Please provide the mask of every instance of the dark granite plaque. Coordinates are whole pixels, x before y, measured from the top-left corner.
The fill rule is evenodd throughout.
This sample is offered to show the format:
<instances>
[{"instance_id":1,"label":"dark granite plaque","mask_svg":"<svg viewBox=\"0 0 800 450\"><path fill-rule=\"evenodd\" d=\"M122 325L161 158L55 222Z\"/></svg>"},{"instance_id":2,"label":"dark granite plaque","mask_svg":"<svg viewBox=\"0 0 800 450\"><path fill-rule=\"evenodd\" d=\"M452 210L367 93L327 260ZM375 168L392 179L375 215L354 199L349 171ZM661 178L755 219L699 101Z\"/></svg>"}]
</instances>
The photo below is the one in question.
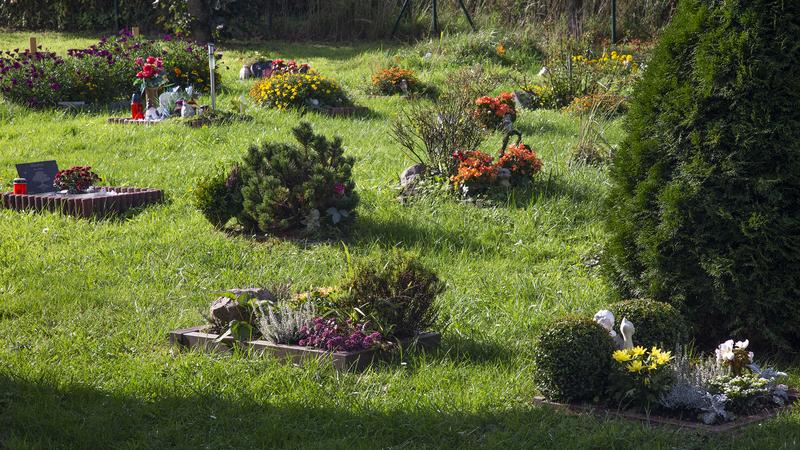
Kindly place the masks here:
<instances>
[{"instance_id":1,"label":"dark granite plaque","mask_svg":"<svg viewBox=\"0 0 800 450\"><path fill-rule=\"evenodd\" d=\"M254 78L259 78L268 77L271 73L273 69L271 61L259 61L251 65L251 72Z\"/></svg>"},{"instance_id":2,"label":"dark granite plaque","mask_svg":"<svg viewBox=\"0 0 800 450\"><path fill-rule=\"evenodd\" d=\"M58 171L58 166L55 160L45 161L30 163L15 164L19 175L27 180L27 190L28 194L35 194L51 192L55 192L56 188L53 185L55 177Z\"/></svg>"}]
</instances>

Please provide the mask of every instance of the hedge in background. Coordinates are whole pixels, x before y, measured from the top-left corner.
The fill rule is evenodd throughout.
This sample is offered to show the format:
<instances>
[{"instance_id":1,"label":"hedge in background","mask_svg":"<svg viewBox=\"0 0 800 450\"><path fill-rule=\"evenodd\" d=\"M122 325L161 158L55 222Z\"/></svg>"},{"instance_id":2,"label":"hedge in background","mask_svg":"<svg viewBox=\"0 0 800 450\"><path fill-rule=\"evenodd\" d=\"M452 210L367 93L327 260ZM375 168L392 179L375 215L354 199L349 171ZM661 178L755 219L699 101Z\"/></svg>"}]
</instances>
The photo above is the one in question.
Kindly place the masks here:
<instances>
[{"instance_id":1,"label":"hedge in background","mask_svg":"<svg viewBox=\"0 0 800 450\"><path fill-rule=\"evenodd\" d=\"M661 299L678 307L694 326L694 333L700 344L712 344L732 337L757 341L757 345L771 345L773 350L800 351L800 153L800 2L769 0L688 0L681 2L676 17L663 34L644 77L635 92L628 119L629 134L619 150L611 170L608 229L611 235L604 265L611 280L623 295Z\"/></svg>"},{"instance_id":2,"label":"hedge in background","mask_svg":"<svg viewBox=\"0 0 800 450\"><path fill-rule=\"evenodd\" d=\"M663 349L670 351L687 344L687 329L685 320L677 309L667 303L643 299L636 299L619 302L611 305L609 309L613 312L619 322L625 317L635 325L635 332L633 338L634 344L646 347L658 346ZM620 328L617 323L615 329Z\"/></svg>"}]
</instances>

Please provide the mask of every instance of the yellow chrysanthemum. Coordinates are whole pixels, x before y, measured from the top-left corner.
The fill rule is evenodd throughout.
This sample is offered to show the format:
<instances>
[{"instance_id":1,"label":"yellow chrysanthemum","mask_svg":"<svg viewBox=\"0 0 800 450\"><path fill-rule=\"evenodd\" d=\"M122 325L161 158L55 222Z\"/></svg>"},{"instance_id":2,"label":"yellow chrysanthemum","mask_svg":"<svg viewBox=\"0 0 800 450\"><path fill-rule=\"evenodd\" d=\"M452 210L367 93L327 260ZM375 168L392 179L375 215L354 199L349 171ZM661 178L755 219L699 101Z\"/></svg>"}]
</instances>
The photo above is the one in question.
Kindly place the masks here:
<instances>
[{"instance_id":1,"label":"yellow chrysanthemum","mask_svg":"<svg viewBox=\"0 0 800 450\"><path fill-rule=\"evenodd\" d=\"M622 350L618 350L614 352L612 356L615 361L619 362L623 362L630 361L631 359L631 355L629 355L627 351Z\"/></svg>"},{"instance_id":2,"label":"yellow chrysanthemum","mask_svg":"<svg viewBox=\"0 0 800 450\"><path fill-rule=\"evenodd\" d=\"M637 373L643 370L644 367L642 362L639 360L634 360L634 361L627 365L628 372Z\"/></svg>"},{"instance_id":3,"label":"yellow chrysanthemum","mask_svg":"<svg viewBox=\"0 0 800 450\"><path fill-rule=\"evenodd\" d=\"M631 349L630 350L631 355L637 357L644 355L646 353L646 349L644 347L640 346L636 346Z\"/></svg>"}]
</instances>

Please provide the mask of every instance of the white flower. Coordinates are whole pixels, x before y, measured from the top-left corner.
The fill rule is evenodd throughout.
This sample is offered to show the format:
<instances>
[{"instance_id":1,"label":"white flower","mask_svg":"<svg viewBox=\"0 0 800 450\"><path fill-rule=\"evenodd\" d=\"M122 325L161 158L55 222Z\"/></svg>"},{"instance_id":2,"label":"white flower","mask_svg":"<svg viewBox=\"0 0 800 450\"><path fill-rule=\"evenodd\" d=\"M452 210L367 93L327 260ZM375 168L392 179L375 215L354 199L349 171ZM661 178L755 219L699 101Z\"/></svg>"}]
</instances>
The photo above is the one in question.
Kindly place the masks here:
<instances>
[{"instance_id":1,"label":"white flower","mask_svg":"<svg viewBox=\"0 0 800 450\"><path fill-rule=\"evenodd\" d=\"M716 360L719 365L726 361L732 361L735 356L733 352L734 344L734 340L729 340L719 345L720 346L715 350L716 356Z\"/></svg>"},{"instance_id":2,"label":"white flower","mask_svg":"<svg viewBox=\"0 0 800 450\"><path fill-rule=\"evenodd\" d=\"M749 340L744 340L746 341L738 341L735 343L735 347L738 349L745 349L747 348L749 344Z\"/></svg>"},{"instance_id":3,"label":"white flower","mask_svg":"<svg viewBox=\"0 0 800 450\"><path fill-rule=\"evenodd\" d=\"M748 354L749 362L752 363L754 358L754 353L752 352L748 352Z\"/></svg>"}]
</instances>

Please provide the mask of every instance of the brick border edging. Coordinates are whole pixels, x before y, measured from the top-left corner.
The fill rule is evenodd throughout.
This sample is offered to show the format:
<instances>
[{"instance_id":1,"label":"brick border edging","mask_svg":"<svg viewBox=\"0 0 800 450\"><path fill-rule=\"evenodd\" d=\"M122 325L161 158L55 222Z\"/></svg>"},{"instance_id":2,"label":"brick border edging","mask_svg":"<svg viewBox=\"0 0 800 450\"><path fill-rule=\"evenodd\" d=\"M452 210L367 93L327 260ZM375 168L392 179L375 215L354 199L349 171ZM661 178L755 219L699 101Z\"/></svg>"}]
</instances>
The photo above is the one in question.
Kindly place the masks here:
<instances>
[{"instance_id":1,"label":"brick border edging","mask_svg":"<svg viewBox=\"0 0 800 450\"><path fill-rule=\"evenodd\" d=\"M0 209L9 209L19 211L43 211L60 212L64 214L82 218L99 217L122 213L132 208L163 202L164 194L161 189L128 187L105 187L116 191L119 195L96 197L68 196L53 196L37 194L14 194L10 192L1 192Z\"/></svg>"},{"instance_id":2,"label":"brick border edging","mask_svg":"<svg viewBox=\"0 0 800 450\"><path fill-rule=\"evenodd\" d=\"M228 353L234 347L252 351L257 355L270 354L281 361L287 361L298 365L310 360L319 360L331 365L337 370L345 371L349 370L362 371L375 361L386 358L390 353L375 349L356 351L340 351L332 352L314 348L291 345L273 344L263 340L256 340L245 342L236 342L233 338L229 337L218 340L219 335L204 332L205 326L197 326L189 328L174 330L168 333L169 343L184 348L196 348L204 351ZM441 334L433 332L421 333L414 337L399 340L398 344L404 349L412 345L417 345L423 348L433 348L439 345L441 341Z\"/></svg>"}]
</instances>

